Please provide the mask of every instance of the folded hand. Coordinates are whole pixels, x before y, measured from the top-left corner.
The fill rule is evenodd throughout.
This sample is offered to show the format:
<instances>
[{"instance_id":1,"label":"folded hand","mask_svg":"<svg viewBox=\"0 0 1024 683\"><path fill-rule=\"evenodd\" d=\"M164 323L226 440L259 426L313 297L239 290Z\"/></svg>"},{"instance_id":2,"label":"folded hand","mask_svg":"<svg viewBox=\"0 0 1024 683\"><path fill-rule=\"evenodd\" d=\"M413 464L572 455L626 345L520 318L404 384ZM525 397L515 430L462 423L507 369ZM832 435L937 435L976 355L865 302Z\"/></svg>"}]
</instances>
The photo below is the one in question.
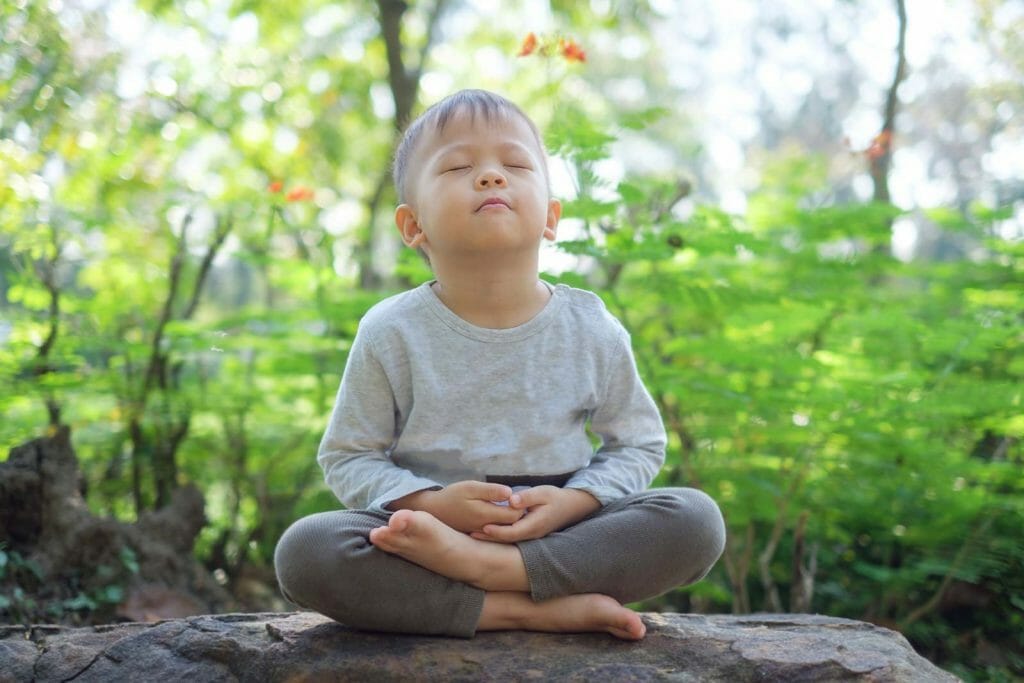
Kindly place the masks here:
<instances>
[{"instance_id":1,"label":"folded hand","mask_svg":"<svg viewBox=\"0 0 1024 683\"><path fill-rule=\"evenodd\" d=\"M522 517L511 523L493 523L484 525L481 530L472 532L473 539L508 543L539 538L574 524L600 508L600 502L590 494L582 490L544 485L528 489L511 495L509 499L509 508L522 513Z\"/></svg>"},{"instance_id":2,"label":"folded hand","mask_svg":"<svg viewBox=\"0 0 1024 683\"><path fill-rule=\"evenodd\" d=\"M512 495L512 489L505 485L466 480L451 484L440 490L426 490L415 492L393 502L387 506L389 510L409 509L426 511L453 529L467 533L480 531L487 526L512 524L521 519L526 512L511 505L505 506L494 504L509 502Z\"/></svg>"}]
</instances>

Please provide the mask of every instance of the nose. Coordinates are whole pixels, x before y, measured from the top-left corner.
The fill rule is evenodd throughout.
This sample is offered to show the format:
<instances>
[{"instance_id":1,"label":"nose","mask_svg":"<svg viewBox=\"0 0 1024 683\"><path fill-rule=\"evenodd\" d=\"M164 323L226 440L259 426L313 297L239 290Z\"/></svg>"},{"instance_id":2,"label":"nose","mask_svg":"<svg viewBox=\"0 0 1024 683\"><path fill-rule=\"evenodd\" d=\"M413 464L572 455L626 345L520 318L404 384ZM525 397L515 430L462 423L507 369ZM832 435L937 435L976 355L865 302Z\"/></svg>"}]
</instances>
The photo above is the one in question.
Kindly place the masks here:
<instances>
[{"instance_id":1,"label":"nose","mask_svg":"<svg viewBox=\"0 0 1024 683\"><path fill-rule=\"evenodd\" d=\"M476 178L475 185L478 190L497 188L504 188L507 184L507 180L503 174L496 170L492 169L485 169Z\"/></svg>"}]
</instances>

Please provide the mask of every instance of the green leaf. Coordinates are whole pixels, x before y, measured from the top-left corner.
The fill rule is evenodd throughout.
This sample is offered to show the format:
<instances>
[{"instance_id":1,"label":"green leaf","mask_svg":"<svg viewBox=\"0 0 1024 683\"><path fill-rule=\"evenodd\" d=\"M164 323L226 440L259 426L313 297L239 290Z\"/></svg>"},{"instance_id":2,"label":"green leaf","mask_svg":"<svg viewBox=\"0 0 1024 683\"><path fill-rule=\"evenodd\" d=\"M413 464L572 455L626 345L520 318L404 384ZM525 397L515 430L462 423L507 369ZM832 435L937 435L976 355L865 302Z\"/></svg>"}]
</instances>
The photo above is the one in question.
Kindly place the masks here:
<instances>
[{"instance_id":1,"label":"green leaf","mask_svg":"<svg viewBox=\"0 0 1024 683\"><path fill-rule=\"evenodd\" d=\"M990 207L983 203L977 200L971 203L970 208L970 213L982 221L993 222L1000 221L1009 219L1013 217L1015 212L1015 208L1011 203L1001 207Z\"/></svg>"},{"instance_id":2,"label":"green leaf","mask_svg":"<svg viewBox=\"0 0 1024 683\"><path fill-rule=\"evenodd\" d=\"M119 555L123 566L133 574L138 574L140 569L136 554L133 549L128 546L122 546Z\"/></svg>"},{"instance_id":3,"label":"green leaf","mask_svg":"<svg viewBox=\"0 0 1024 683\"><path fill-rule=\"evenodd\" d=\"M73 598L67 599L61 602L61 606L67 611L94 611L98 605L96 601L83 593L80 593Z\"/></svg>"},{"instance_id":4,"label":"green leaf","mask_svg":"<svg viewBox=\"0 0 1024 683\"><path fill-rule=\"evenodd\" d=\"M626 128L636 130L643 130L655 122L668 117L670 111L664 107L652 107L641 111L624 114L619 119L620 124Z\"/></svg>"},{"instance_id":5,"label":"green leaf","mask_svg":"<svg viewBox=\"0 0 1024 683\"><path fill-rule=\"evenodd\" d=\"M110 585L101 590L98 596L99 601L111 604L119 604L124 598L124 590L121 586L115 585Z\"/></svg>"}]
</instances>

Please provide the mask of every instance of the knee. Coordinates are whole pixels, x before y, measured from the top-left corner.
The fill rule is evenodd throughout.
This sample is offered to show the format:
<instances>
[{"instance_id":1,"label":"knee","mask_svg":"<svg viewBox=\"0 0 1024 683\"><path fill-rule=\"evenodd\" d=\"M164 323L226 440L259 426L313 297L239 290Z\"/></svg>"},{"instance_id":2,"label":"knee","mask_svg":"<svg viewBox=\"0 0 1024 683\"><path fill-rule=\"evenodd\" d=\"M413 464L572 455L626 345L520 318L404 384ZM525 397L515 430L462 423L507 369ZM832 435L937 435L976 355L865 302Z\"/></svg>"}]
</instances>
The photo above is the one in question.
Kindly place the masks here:
<instances>
[{"instance_id":1,"label":"knee","mask_svg":"<svg viewBox=\"0 0 1024 683\"><path fill-rule=\"evenodd\" d=\"M685 582L690 583L698 581L708 573L723 553L726 540L726 529L723 517L717 503L707 494L699 490L691 488L664 489L665 500L663 504L672 511L674 533L670 534L671 543L680 557L687 557L693 573Z\"/></svg>"},{"instance_id":2,"label":"knee","mask_svg":"<svg viewBox=\"0 0 1024 683\"><path fill-rule=\"evenodd\" d=\"M311 573L315 573L314 567L321 553L317 550L322 544L322 532L323 520L319 518L323 515L315 515L295 521L282 535L275 548L274 559L275 572L281 591L288 600L301 606L306 606L301 599L305 587L310 583Z\"/></svg>"},{"instance_id":3,"label":"knee","mask_svg":"<svg viewBox=\"0 0 1024 683\"><path fill-rule=\"evenodd\" d=\"M292 602L303 607L316 608L317 596L321 595L326 585L336 583L340 573L344 572L344 562L347 547L353 544L369 544L366 539L341 522L340 516L344 512L327 512L316 514L300 519L291 525L280 538L275 550L274 558L275 572L283 595Z\"/></svg>"}]
</instances>

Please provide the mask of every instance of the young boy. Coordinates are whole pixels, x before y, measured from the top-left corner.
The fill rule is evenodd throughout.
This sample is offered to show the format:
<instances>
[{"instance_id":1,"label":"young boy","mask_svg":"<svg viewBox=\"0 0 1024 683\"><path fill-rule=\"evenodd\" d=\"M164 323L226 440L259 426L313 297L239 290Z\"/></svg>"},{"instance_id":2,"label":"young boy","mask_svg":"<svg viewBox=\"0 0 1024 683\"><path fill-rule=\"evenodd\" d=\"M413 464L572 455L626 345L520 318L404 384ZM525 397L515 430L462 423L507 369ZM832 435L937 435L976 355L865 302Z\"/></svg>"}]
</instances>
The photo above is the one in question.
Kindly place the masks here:
<instances>
[{"instance_id":1,"label":"young boy","mask_svg":"<svg viewBox=\"0 0 1024 683\"><path fill-rule=\"evenodd\" d=\"M541 241L555 239L561 204L550 197L546 156L536 127L517 106L492 92L460 91L430 108L409 127L396 153L394 172L400 201L395 220L405 244L423 251L437 279L376 304L361 321L318 457L328 485L349 509L316 514L298 521L284 533L274 554L278 579L286 598L355 628L470 637L478 630L605 631L621 639L640 640L646 631L639 615L621 604L651 597L704 577L723 551L725 530L717 505L694 488L645 491L663 463L666 437L657 409L638 377L628 335L594 294L538 279L538 254ZM595 452L587 428L601 440Z\"/></svg>"}]
</instances>

